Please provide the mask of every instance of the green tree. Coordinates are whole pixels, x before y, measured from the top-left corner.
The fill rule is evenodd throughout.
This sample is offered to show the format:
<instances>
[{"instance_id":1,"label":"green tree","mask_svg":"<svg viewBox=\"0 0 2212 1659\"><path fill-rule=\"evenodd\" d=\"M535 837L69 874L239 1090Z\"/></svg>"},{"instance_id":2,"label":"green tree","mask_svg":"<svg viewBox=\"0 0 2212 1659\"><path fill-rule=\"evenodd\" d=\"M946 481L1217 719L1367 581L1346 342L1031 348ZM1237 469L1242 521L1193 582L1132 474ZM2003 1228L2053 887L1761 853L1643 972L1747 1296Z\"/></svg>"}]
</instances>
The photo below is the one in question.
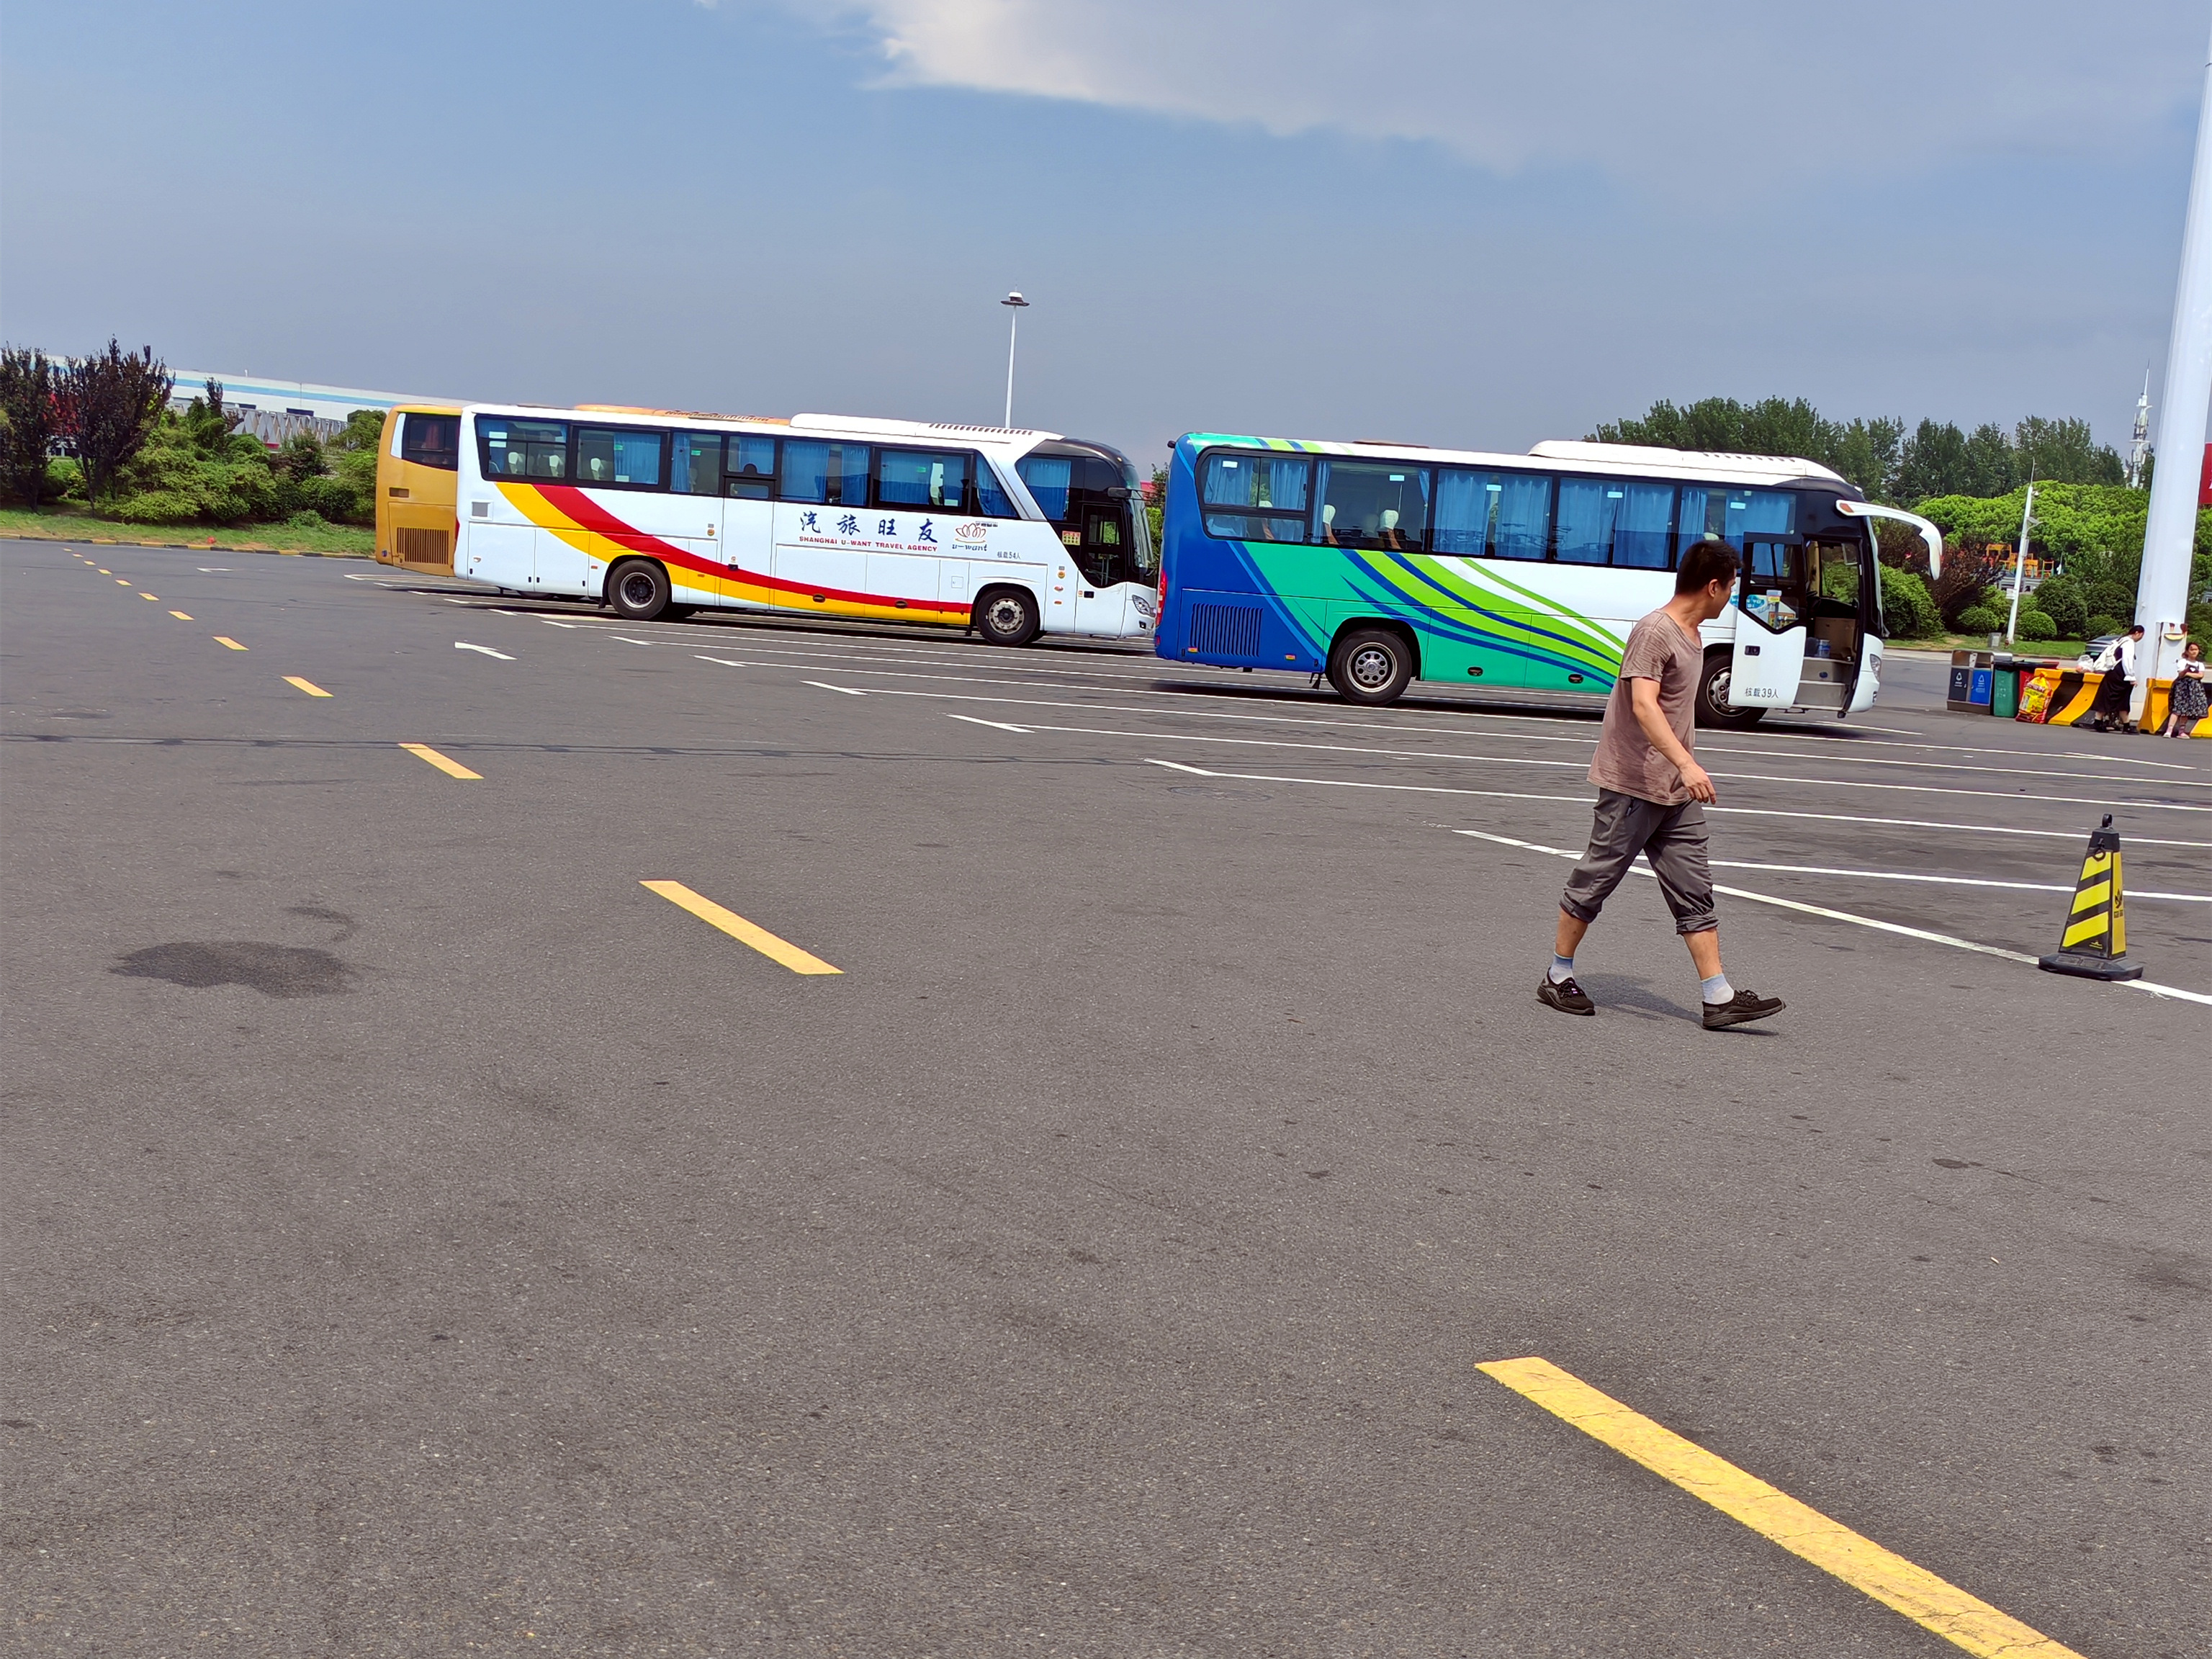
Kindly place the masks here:
<instances>
[{"instance_id":1,"label":"green tree","mask_svg":"<svg viewBox=\"0 0 2212 1659\"><path fill-rule=\"evenodd\" d=\"M56 367L41 350L22 348L0 349L0 420L5 420L4 442L0 442L0 473L9 495L36 508L48 490L47 465L58 433Z\"/></svg>"}]
</instances>

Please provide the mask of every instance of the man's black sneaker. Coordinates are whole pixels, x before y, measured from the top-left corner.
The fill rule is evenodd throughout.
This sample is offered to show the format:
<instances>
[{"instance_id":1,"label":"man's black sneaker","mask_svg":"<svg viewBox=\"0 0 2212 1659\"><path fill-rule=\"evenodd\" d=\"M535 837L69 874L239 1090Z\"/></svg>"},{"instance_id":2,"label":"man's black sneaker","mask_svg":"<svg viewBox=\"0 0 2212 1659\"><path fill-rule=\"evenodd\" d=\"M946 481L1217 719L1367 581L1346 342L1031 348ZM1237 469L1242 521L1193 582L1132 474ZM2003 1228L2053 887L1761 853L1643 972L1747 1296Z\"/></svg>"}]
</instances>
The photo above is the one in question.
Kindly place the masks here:
<instances>
[{"instance_id":1,"label":"man's black sneaker","mask_svg":"<svg viewBox=\"0 0 2212 1659\"><path fill-rule=\"evenodd\" d=\"M1703 1022L1705 1028L1711 1030L1723 1029L1763 1018L1784 1010L1786 1005L1779 998L1763 998L1748 990L1740 990L1729 1001L1718 1003L1707 1002L1703 1005Z\"/></svg>"},{"instance_id":2,"label":"man's black sneaker","mask_svg":"<svg viewBox=\"0 0 2212 1659\"><path fill-rule=\"evenodd\" d=\"M1570 1014L1586 1016L1595 1015L1595 1005L1571 976L1561 981L1553 981L1547 976L1539 983L1538 1000L1547 1006Z\"/></svg>"}]
</instances>

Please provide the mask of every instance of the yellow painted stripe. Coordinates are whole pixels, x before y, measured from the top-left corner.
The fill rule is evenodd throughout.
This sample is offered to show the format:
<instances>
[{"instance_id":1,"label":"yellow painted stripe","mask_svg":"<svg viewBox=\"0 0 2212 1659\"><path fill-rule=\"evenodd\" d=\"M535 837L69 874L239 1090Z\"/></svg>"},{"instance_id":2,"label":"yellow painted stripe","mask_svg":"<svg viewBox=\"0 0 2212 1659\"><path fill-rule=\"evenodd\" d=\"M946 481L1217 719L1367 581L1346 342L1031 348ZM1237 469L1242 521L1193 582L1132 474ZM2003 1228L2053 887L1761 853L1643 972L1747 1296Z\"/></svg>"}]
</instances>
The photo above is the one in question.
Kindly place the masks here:
<instances>
[{"instance_id":1,"label":"yellow painted stripe","mask_svg":"<svg viewBox=\"0 0 2212 1659\"><path fill-rule=\"evenodd\" d=\"M2110 913L2100 912L2097 915L2074 922L2064 930L2062 936L2062 949L2071 949L2081 943L2108 933L2112 929Z\"/></svg>"},{"instance_id":2,"label":"yellow painted stripe","mask_svg":"<svg viewBox=\"0 0 2212 1659\"><path fill-rule=\"evenodd\" d=\"M482 775L428 746L419 743L402 742L397 745L458 780L481 781Z\"/></svg>"},{"instance_id":3,"label":"yellow painted stripe","mask_svg":"<svg viewBox=\"0 0 2212 1659\"><path fill-rule=\"evenodd\" d=\"M2072 910L2077 914L2087 908L2104 906L2110 899L2112 884L2109 879L2100 879L2093 884L2078 889L2072 905Z\"/></svg>"},{"instance_id":4,"label":"yellow painted stripe","mask_svg":"<svg viewBox=\"0 0 2212 1659\"><path fill-rule=\"evenodd\" d=\"M2062 709L2051 713L2047 724L2070 726L2088 712L2095 699L2098 681L2089 679L2081 685L2075 695Z\"/></svg>"},{"instance_id":5,"label":"yellow painted stripe","mask_svg":"<svg viewBox=\"0 0 2212 1659\"><path fill-rule=\"evenodd\" d=\"M189 622L194 619L191 616L179 611L172 610L169 613L175 618Z\"/></svg>"},{"instance_id":6,"label":"yellow painted stripe","mask_svg":"<svg viewBox=\"0 0 2212 1659\"><path fill-rule=\"evenodd\" d=\"M2075 1652L1627 1407L1540 1357L1484 1363L1477 1369L1779 1545L1971 1653L1996 1659L2081 1659Z\"/></svg>"},{"instance_id":7,"label":"yellow painted stripe","mask_svg":"<svg viewBox=\"0 0 2212 1659\"><path fill-rule=\"evenodd\" d=\"M94 567L98 569L98 573L106 575L112 575L112 571L105 568L101 568Z\"/></svg>"},{"instance_id":8,"label":"yellow painted stripe","mask_svg":"<svg viewBox=\"0 0 2212 1659\"><path fill-rule=\"evenodd\" d=\"M800 975L839 975L842 971L697 893L683 884L671 880L643 880L641 884L733 938Z\"/></svg>"},{"instance_id":9,"label":"yellow painted stripe","mask_svg":"<svg viewBox=\"0 0 2212 1659\"><path fill-rule=\"evenodd\" d=\"M143 599L153 602L159 603L157 596L141 591L139 596Z\"/></svg>"},{"instance_id":10,"label":"yellow painted stripe","mask_svg":"<svg viewBox=\"0 0 2212 1659\"><path fill-rule=\"evenodd\" d=\"M284 676L286 682L310 696L315 697L331 697L331 694L304 678L295 676Z\"/></svg>"},{"instance_id":11,"label":"yellow painted stripe","mask_svg":"<svg viewBox=\"0 0 2212 1659\"><path fill-rule=\"evenodd\" d=\"M125 586L127 587L132 585L125 579L116 579L117 585Z\"/></svg>"},{"instance_id":12,"label":"yellow painted stripe","mask_svg":"<svg viewBox=\"0 0 2212 1659\"><path fill-rule=\"evenodd\" d=\"M228 636L212 636L216 641L234 651L245 651L249 648Z\"/></svg>"}]
</instances>

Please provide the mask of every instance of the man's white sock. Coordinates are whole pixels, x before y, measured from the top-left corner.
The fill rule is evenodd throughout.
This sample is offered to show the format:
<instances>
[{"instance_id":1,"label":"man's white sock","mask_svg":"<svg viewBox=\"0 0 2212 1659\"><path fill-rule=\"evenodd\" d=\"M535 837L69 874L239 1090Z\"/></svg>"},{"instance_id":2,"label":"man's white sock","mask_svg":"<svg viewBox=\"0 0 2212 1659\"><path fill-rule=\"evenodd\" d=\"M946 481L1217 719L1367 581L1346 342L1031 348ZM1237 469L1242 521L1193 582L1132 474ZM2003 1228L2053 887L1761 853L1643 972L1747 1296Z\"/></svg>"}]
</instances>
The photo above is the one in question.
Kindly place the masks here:
<instances>
[{"instance_id":1,"label":"man's white sock","mask_svg":"<svg viewBox=\"0 0 2212 1659\"><path fill-rule=\"evenodd\" d=\"M1555 953L1547 977L1553 983L1564 982L1573 975L1574 963L1572 957L1562 957Z\"/></svg>"},{"instance_id":2,"label":"man's white sock","mask_svg":"<svg viewBox=\"0 0 2212 1659\"><path fill-rule=\"evenodd\" d=\"M1701 981L1701 990L1704 1001L1708 1005L1725 1003L1733 999L1735 992L1723 972Z\"/></svg>"}]
</instances>

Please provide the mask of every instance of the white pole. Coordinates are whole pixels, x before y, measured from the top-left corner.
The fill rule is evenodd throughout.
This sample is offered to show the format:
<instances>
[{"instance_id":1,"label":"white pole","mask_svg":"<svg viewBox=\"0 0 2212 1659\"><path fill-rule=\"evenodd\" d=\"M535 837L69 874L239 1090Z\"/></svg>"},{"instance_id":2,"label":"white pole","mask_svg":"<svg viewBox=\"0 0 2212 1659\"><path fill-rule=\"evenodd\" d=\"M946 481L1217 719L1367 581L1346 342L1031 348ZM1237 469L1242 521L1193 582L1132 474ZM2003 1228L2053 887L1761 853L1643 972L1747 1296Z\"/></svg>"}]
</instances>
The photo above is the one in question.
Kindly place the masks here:
<instances>
[{"instance_id":1,"label":"white pole","mask_svg":"<svg viewBox=\"0 0 2212 1659\"><path fill-rule=\"evenodd\" d=\"M1009 353L1004 420L1003 424L1011 429L1012 424L1012 403L1013 392L1018 308L1010 310L1010 328Z\"/></svg>"},{"instance_id":2,"label":"white pole","mask_svg":"<svg viewBox=\"0 0 2212 1659\"><path fill-rule=\"evenodd\" d=\"M2031 524L2034 480L2030 477L2016 549L2010 605L2005 640L2009 647L2015 642L2023 575L2025 554Z\"/></svg>"},{"instance_id":3,"label":"white pole","mask_svg":"<svg viewBox=\"0 0 2212 1659\"><path fill-rule=\"evenodd\" d=\"M2138 669L2136 696L2144 697L2149 680L2172 672L2167 659L2179 654L2162 639L2162 624L2185 617L2208 411L2212 398L2212 48L2209 50L2162 398L2157 450L2135 618L2145 627L2148 665Z\"/></svg>"}]
</instances>

